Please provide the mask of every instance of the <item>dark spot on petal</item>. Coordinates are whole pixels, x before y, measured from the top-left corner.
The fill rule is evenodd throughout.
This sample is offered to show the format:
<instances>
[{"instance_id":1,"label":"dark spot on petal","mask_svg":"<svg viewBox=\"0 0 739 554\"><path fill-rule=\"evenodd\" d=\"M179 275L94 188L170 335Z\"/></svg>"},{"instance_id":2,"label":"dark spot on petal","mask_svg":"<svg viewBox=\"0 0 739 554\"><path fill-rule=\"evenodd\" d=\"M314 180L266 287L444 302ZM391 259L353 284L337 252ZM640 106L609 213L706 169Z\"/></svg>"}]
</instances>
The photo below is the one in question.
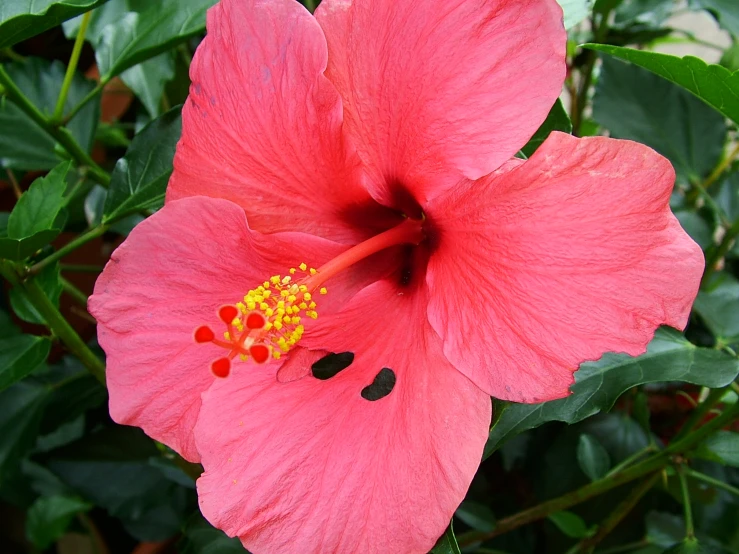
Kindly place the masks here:
<instances>
[{"instance_id":1,"label":"dark spot on petal","mask_svg":"<svg viewBox=\"0 0 739 554\"><path fill-rule=\"evenodd\" d=\"M354 357L354 353L350 352L344 352L340 353L330 353L312 364L311 369L314 377L321 380L327 380L333 377L353 363Z\"/></svg>"},{"instance_id":2,"label":"dark spot on petal","mask_svg":"<svg viewBox=\"0 0 739 554\"><path fill-rule=\"evenodd\" d=\"M389 368L383 368L376 376L372 383L361 391L361 396L367 400L374 401L381 399L390 394L396 383L396 376L393 370Z\"/></svg>"}]
</instances>

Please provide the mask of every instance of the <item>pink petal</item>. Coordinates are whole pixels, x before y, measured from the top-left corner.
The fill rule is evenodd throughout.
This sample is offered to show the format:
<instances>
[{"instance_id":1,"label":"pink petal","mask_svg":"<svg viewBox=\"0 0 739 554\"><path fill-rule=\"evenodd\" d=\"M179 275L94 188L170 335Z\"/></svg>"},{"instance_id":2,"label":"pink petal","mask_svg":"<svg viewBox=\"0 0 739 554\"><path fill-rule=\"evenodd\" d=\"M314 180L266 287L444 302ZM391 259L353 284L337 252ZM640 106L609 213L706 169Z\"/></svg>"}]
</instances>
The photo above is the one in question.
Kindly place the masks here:
<instances>
[{"instance_id":1,"label":"pink petal","mask_svg":"<svg viewBox=\"0 0 739 554\"><path fill-rule=\"evenodd\" d=\"M229 199L245 208L252 228L263 232L304 231L348 243L368 234L355 228L369 222L356 220L355 211L371 203L371 199L360 183L361 171L356 154L344 137L341 99L333 86L323 75L327 61L327 45L321 29L313 17L295 0L223 0L208 12L207 24L208 34L196 52L191 69L192 84L188 100L183 110L183 132L174 161L175 170L169 184L167 200L194 195L204 195Z\"/></svg>"},{"instance_id":2,"label":"pink petal","mask_svg":"<svg viewBox=\"0 0 739 554\"><path fill-rule=\"evenodd\" d=\"M657 327L664 324L682 329L686 325L691 305L696 295L704 264L701 250L684 232L668 208L675 175L668 161L642 144L605 138L579 139L555 132L526 163L509 167L438 200L427 212L439 230L438 248L429 262L427 278L431 293L429 319L444 341L444 353L458 369L494 397L522 402L537 402L567 396L573 373L582 361L598 359L606 350L641 355Z\"/></svg>"},{"instance_id":3,"label":"pink petal","mask_svg":"<svg viewBox=\"0 0 739 554\"><path fill-rule=\"evenodd\" d=\"M440 2L405 0L323 0L315 13L325 32L329 47L329 64L326 74L342 95L347 126L363 160L370 168L379 198L390 194L382 189L397 182L412 190L420 203L454 183L448 178L461 172L469 178L478 178L495 169L521 149L543 121L559 95L565 75L565 36L561 7L553 0L455 0Z\"/></svg>"},{"instance_id":4,"label":"pink petal","mask_svg":"<svg viewBox=\"0 0 739 554\"><path fill-rule=\"evenodd\" d=\"M397 287L384 280L362 290L345 310L323 320L305 340L332 352L355 352L354 363L326 381L310 376L287 383L277 382L273 371L242 371L206 391L195 435L206 471L197 483L202 511L212 524L239 538L251 552L362 554L385 553L426 554L444 530L466 491L480 461L490 422L491 400L449 364L441 353L441 343L426 321L426 293L399 295ZM389 395L372 402L360 395L383 367L394 369L397 381Z\"/></svg>"},{"instance_id":5,"label":"pink petal","mask_svg":"<svg viewBox=\"0 0 739 554\"><path fill-rule=\"evenodd\" d=\"M207 324L218 337L227 329L217 316L219 307L240 301L245 293L275 274L285 274L287 269L303 261L320 264L346 248L306 234L289 233L265 236L249 230L243 210L237 205L225 200L194 197L172 202L135 228L125 242L115 251L96 285L88 307L98 321L99 342L107 354L107 374L111 416L119 423L139 426L155 439L165 443L193 462L200 460L191 434L200 406L200 395L215 379L210 370L211 363L228 352L212 344L197 344L193 338L196 328ZM349 294L337 283L331 290L340 299ZM234 369L249 368L251 364L235 361Z\"/></svg>"}]
</instances>

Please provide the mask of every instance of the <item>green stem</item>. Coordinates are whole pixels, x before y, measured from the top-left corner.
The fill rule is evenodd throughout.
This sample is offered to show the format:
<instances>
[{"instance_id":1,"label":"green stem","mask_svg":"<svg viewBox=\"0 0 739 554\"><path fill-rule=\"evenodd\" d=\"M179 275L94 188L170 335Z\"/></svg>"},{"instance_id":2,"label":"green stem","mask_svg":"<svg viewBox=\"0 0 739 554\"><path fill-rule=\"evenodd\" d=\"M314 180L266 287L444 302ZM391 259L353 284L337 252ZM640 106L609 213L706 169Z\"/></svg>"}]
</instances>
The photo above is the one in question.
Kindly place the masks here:
<instances>
[{"instance_id":1,"label":"green stem","mask_svg":"<svg viewBox=\"0 0 739 554\"><path fill-rule=\"evenodd\" d=\"M103 385L105 385L105 364L90 350L77 333L66 320L37 283L31 279L22 284L27 297L31 303L42 316L51 330L64 344Z\"/></svg>"},{"instance_id":2,"label":"green stem","mask_svg":"<svg viewBox=\"0 0 739 554\"><path fill-rule=\"evenodd\" d=\"M60 268L62 272L91 273L100 273L104 270L102 266L87 264L60 264Z\"/></svg>"},{"instance_id":3,"label":"green stem","mask_svg":"<svg viewBox=\"0 0 739 554\"><path fill-rule=\"evenodd\" d=\"M729 407L720 415L680 440L672 442L667 448L644 460L615 474L593 482L567 494L545 502L498 521L495 529L491 532L470 532L458 536L459 545L463 547L495 537L532 522L546 517L552 513L567 509L626 483L662 469L668 465L673 454L685 452L693 448L708 435L717 430L722 428L739 417L739 404Z\"/></svg>"},{"instance_id":4,"label":"green stem","mask_svg":"<svg viewBox=\"0 0 739 554\"><path fill-rule=\"evenodd\" d=\"M80 164L89 168L89 172L97 182L107 187L110 182L110 175L99 166L77 142L67 128L54 126L50 121L23 93L12 80L4 68L0 65L0 84L4 87L6 95L30 118L42 129L53 138Z\"/></svg>"},{"instance_id":5,"label":"green stem","mask_svg":"<svg viewBox=\"0 0 739 554\"><path fill-rule=\"evenodd\" d=\"M710 249L706 254L706 268L701 283L701 288L705 288L716 270L719 263L731 249L739 233L739 218L727 230L720 244Z\"/></svg>"},{"instance_id":6,"label":"green stem","mask_svg":"<svg viewBox=\"0 0 739 554\"><path fill-rule=\"evenodd\" d=\"M674 440L679 440L686 436L691 431L701 422L709 411L718 404L731 385L716 389L711 389L708 395L692 412L673 439Z\"/></svg>"},{"instance_id":7,"label":"green stem","mask_svg":"<svg viewBox=\"0 0 739 554\"><path fill-rule=\"evenodd\" d=\"M61 122L69 90L71 86L74 75L76 71L87 30L93 11L89 11L84 14L81 22L67 68L63 83L51 121L56 124Z\"/></svg>"},{"instance_id":8,"label":"green stem","mask_svg":"<svg viewBox=\"0 0 739 554\"><path fill-rule=\"evenodd\" d=\"M88 296L79 289L73 284L69 281L63 277L60 277L60 283L62 286L62 288L67 294L84 307L86 308L88 300Z\"/></svg>"},{"instance_id":9,"label":"green stem","mask_svg":"<svg viewBox=\"0 0 739 554\"><path fill-rule=\"evenodd\" d=\"M9 47L0 50L0 53L12 61L19 62L21 63L25 61L25 57L18 54Z\"/></svg>"},{"instance_id":10,"label":"green stem","mask_svg":"<svg viewBox=\"0 0 739 554\"><path fill-rule=\"evenodd\" d=\"M695 538L695 534L690 497L688 485L684 470L682 466L677 466L677 473L680 483L681 490L684 509L686 532L686 539L691 540Z\"/></svg>"},{"instance_id":11,"label":"green stem","mask_svg":"<svg viewBox=\"0 0 739 554\"><path fill-rule=\"evenodd\" d=\"M587 105L588 96L592 82L592 78L597 58L597 52L590 50L586 50L583 54L585 58L584 68L581 73L582 77L579 92L576 97L575 108L572 114L573 135L579 136L584 117L584 112ZM594 32L593 43L604 43L608 35L609 27L608 22L612 10L610 9L605 11L601 14L599 23Z\"/></svg>"},{"instance_id":12,"label":"green stem","mask_svg":"<svg viewBox=\"0 0 739 554\"><path fill-rule=\"evenodd\" d=\"M66 124L82 109L83 109L86 104L98 95L99 95L104 88L107 84L109 80L101 78L100 82L75 106L71 110L64 118L62 122Z\"/></svg>"},{"instance_id":13,"label":"green stem","mask_svg":"<svg viewBox=\"0 0 739 554\"><path fill-rule=\"evenodd\" d=\"M304 4L307 10L311 12L313 14L316 8L316 4L315 0L304 0Z\"/></svg>"},{"instance_id":14,"label":"green stem","mask_svg":"<svg viewBox=\"0 0 739 554\"><path fill-rule=\"evenodd\" d=\"M633 488L626 497L616 508L599 526L596 532L593 536L584 539L573 548L570 552L589 552L616 528L616 527L633 509L641 499L654 485L660 477L660 472L655 472L641 483L639 486Z\"/></svg>"},{"instance_id":15,"label":"green stem","mask_svg":"<svg viewBox=\"0 0 739 554\"><path fill-rule=\"evenodd\" d=\"M715 182L719 179L720 176L729 168L735 159L739 158L739 144L737 144L731 152L720 162L703 182L703 186L706 190Z\"/></svg>"},{"instance_id":16,"label":"green stem","mask_svg":"<svg viewBox=\"0 0 739 554\"><path fill-rule=\"evenodd\" d=\"M738 497L739 497L739 489L729 484L697 471L691 468L686 468L687 475L695 479L726 491Z\"/></svg>"},{"instance_id":17,"label":"green stem","mask_svg":"<svg viewBox=\"0 0 739 554\"><path fill-rule=\"evenodd\" d=\"M656 446L653 444L651 444L646 447L638 451L631 455L615 466L607 473L605 477L610 476L619 472L625 468L631 465L644 456L653 452L656 450Z\"/></svg>"},{"instance_id":18,"label":"green stem","mask_svg":"<svg viewBox=\"0 0 739 554\"><path fill-rule=\"evenodd\" d=\"M642 539L642 540L631 543L621 545L610 548L603 550L599 550L598 554L620 554L648 547L652 544L646 539Z\"/></svg>"},{"instance_id":19,"label":"green stem","mask_svg":"<svg viewBox=\"0 0 739 554\"><path fill-rule=\"evenodd\" d=\"M104 234L107 230L107 225L99 225L82 234L42 260L34 265L29 270L29 274L33 275L38 273L49 265L59 260L68 254L87 243Z\"/></svg>"}]
</instances>

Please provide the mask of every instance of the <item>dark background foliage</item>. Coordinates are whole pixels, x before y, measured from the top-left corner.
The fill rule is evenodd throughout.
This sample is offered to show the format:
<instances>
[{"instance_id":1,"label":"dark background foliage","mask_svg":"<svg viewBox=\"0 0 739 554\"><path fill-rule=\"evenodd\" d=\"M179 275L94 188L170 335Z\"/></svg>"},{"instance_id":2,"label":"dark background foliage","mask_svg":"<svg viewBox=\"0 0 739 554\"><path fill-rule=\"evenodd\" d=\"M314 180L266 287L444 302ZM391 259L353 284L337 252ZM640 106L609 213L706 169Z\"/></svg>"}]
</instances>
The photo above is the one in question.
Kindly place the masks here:
<instances>
[{"instance_id":1,"label":"dark background foliage","mask_svg":"<svg viewBox=\"0 0 739 554\"><path fill-rule=\"evenodd\" d=\"M194 481L200 470L136 429L114 425L107 412L103 354L95 343L95 325L85 308L88 294L111 252L135 225L161 206L181 125L179 110L189 87L188 66L204 30L204 13L215 0L4 0L0 8L0 271L4 278L0 306L0 553L153 554L157 553L210 554L245 552L239 543L213 528L198 514ZM533 406L497 402L484 460L464 501L433 553L739 552L739 437L736 433L739 362L739 146L739 2L732 0L561 0L569 33L568 74L563 95L546 122L519 155L529 157L553 129L584 135L602 134L644 142L670 159L678 174L672 205L682 225L704 249L708 268L686 334L661 328L644 357L609 354L580 368L571 398ZM708 59L674 57L653 53L677 45L708 55ZM702 17L712 31L699 38L679 24Z\"/></svg>"}]
</instances>

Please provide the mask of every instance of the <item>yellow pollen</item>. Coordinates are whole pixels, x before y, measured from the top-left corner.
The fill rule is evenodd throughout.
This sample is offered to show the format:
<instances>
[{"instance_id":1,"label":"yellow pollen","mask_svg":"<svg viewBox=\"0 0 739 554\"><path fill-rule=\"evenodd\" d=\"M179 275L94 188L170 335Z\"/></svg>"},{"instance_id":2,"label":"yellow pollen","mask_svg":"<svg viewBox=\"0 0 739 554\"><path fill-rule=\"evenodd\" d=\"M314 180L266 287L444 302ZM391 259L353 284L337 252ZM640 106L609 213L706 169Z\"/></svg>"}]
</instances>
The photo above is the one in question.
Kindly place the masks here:
<instances>
[{"instance_id":1,"label":"yellow pollen","mask_svg":"<svg viewBox=\"0 0 739 554\"><path fill-rule=\"evenodd\" d=\"M311 275L319 273L305 263L301 263L296 267L288 268L289 275L274 275L245 294L242 301L235 303L239 313L230 323L230 330L224 333L224 338L241 349L235 359L248 360L252 356L246 353L253 344L261 344L270 347L271 357L278 360L302 339L305 329L301 322L306 318L317 319L318 315L316 303L312 295L313 291L307 282ZM247 329L248 316L253 312L261 313L265 320L264 329ZM322 288L319 293L326 294L326 289Z\"/></svg>"},{"instance_id":2,"label":"yellow pollen","mask_svg":"<svg viewBox=\"0 0 739 554\"><path fill-rule=\"evenodd\" d=\"M319 292L320 292L321 295L323 295L327 294L328 291L327 291L326 287L322 287Z\"/></svg>"}]
</instances>

